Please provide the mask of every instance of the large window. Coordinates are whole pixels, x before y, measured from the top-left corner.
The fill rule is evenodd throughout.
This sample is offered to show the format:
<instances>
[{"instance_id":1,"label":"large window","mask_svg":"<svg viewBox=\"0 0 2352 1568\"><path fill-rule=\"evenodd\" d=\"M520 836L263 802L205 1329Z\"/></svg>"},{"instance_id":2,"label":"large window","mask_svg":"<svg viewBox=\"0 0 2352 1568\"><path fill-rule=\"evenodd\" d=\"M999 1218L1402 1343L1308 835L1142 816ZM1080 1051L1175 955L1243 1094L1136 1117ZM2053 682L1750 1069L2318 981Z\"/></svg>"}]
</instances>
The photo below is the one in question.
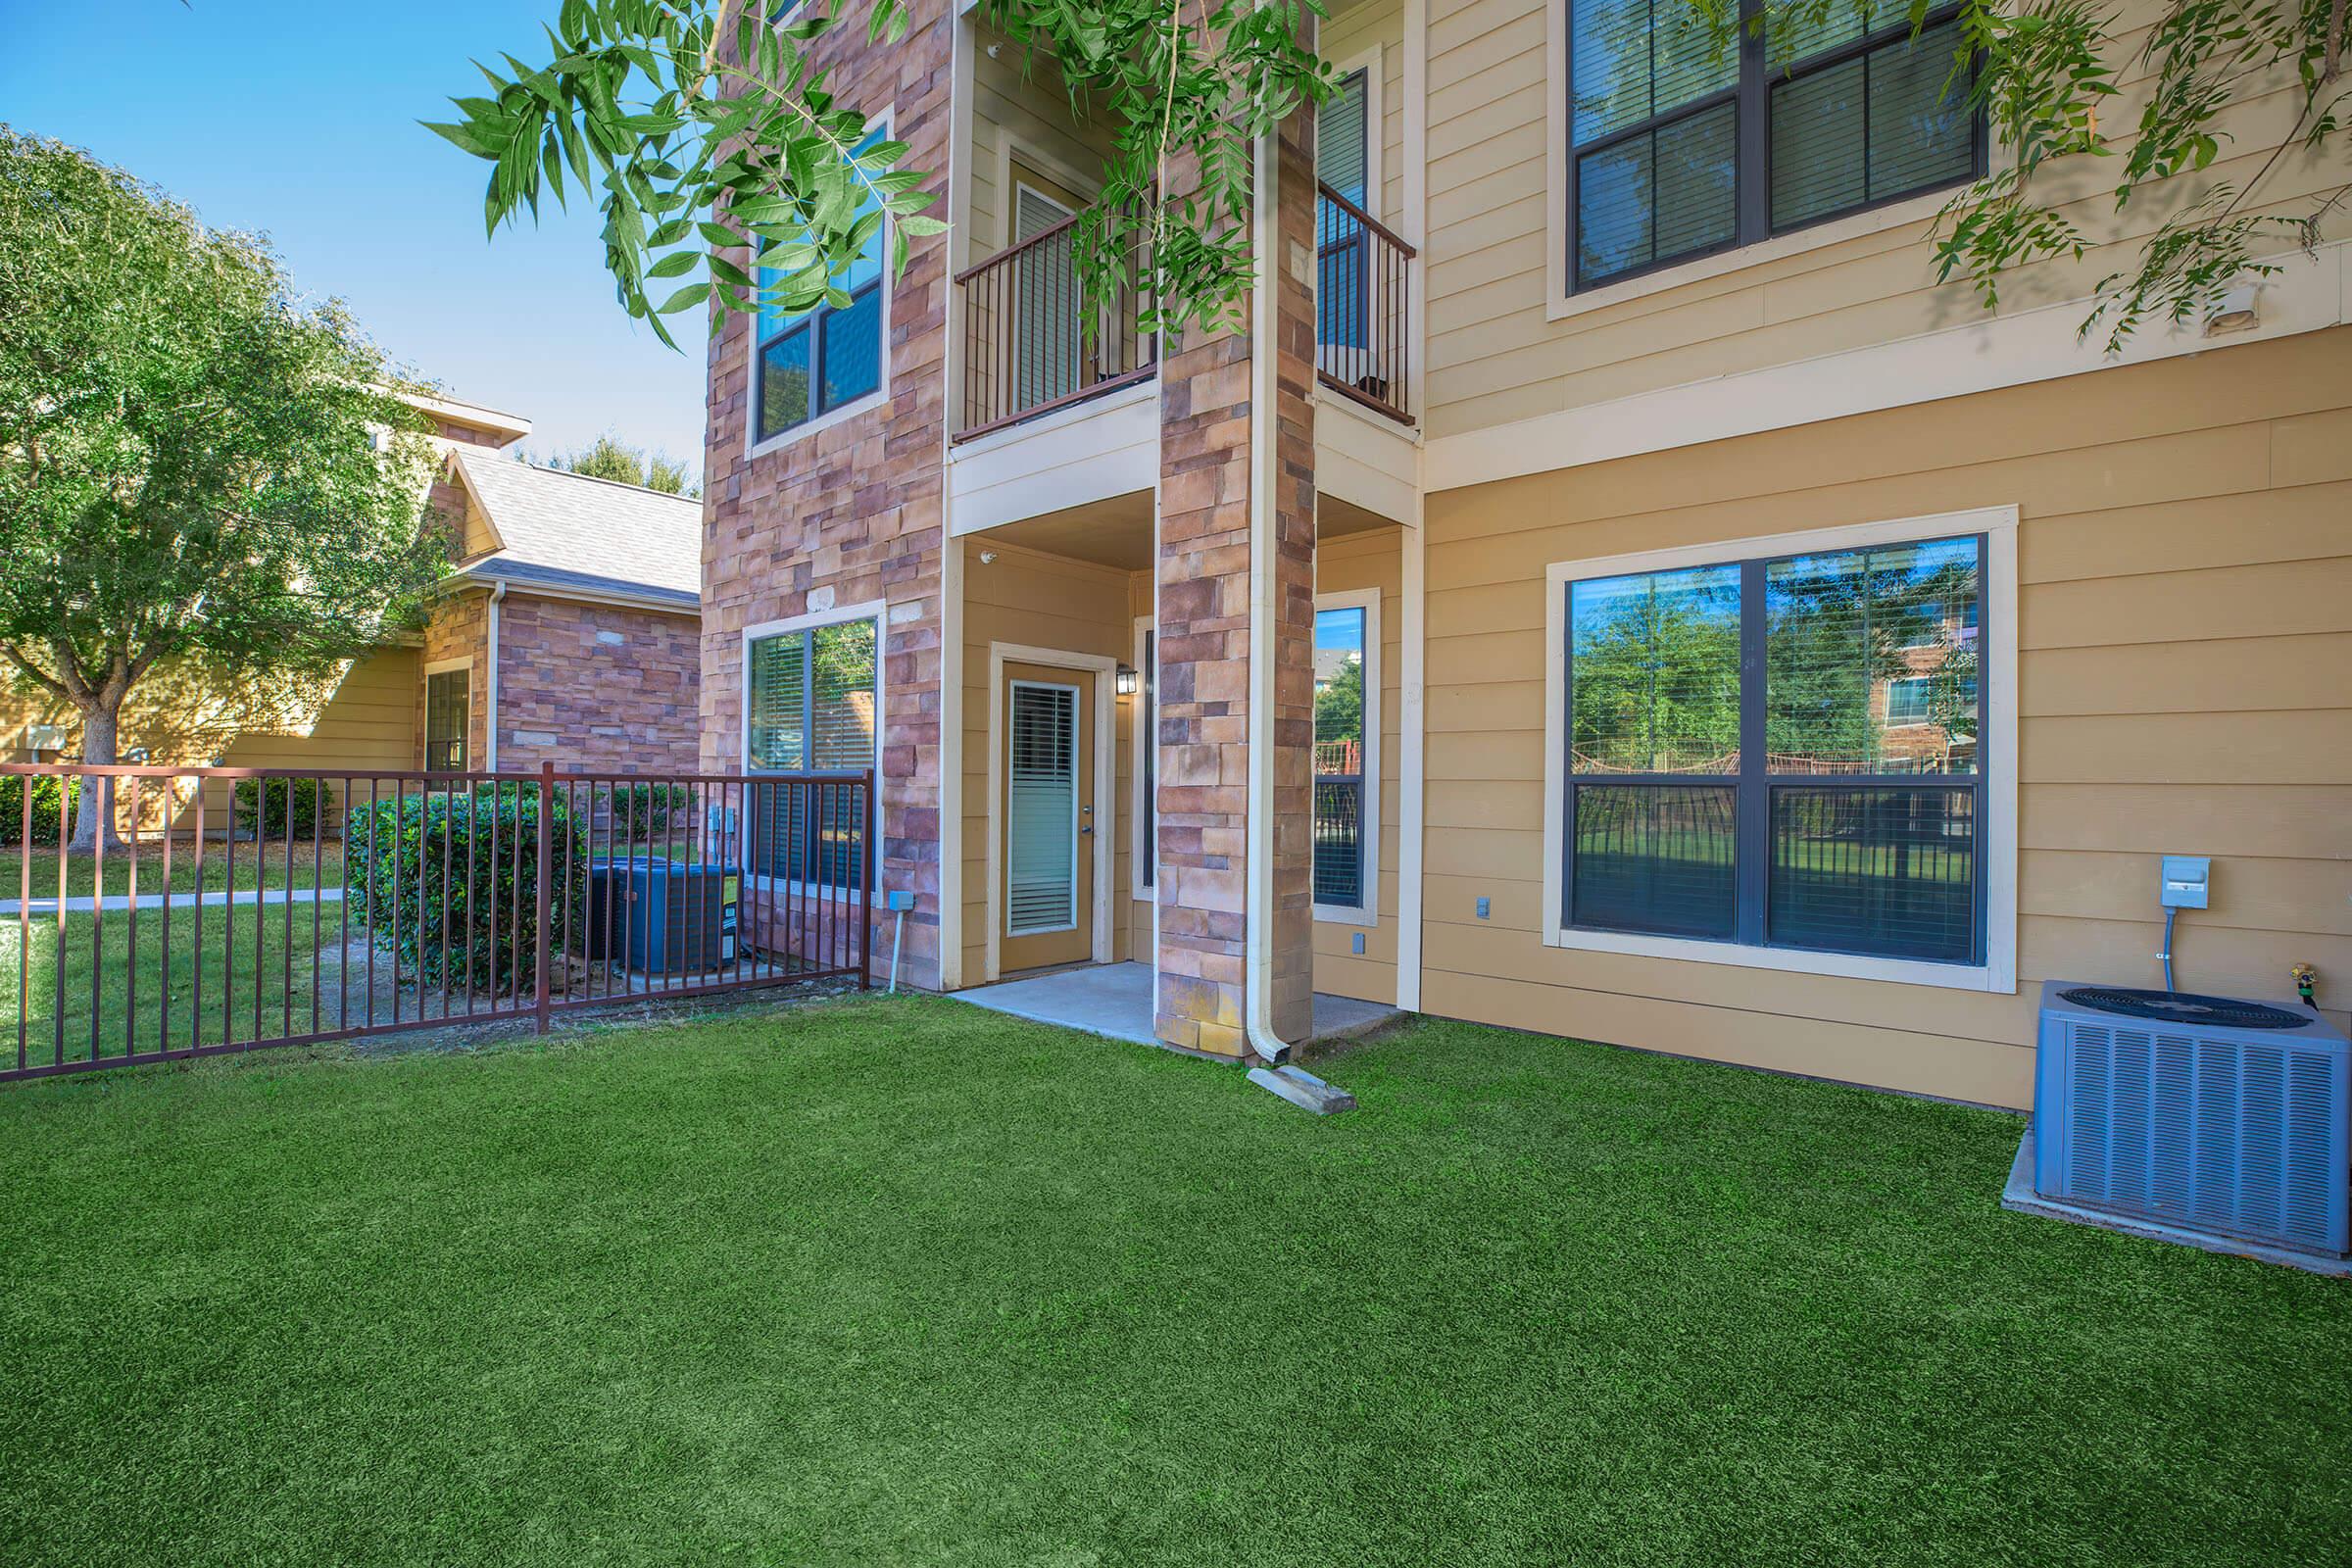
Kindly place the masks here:
<instances>
[{"instance_id":1,"label":"large window","mask_svg":"<svg viewBox=\"0 0 2352 1568\"><path fill-rule=\"evenodd\" d=\"M1971 106L1959 24L1952 7L1935 8L1915 37L1909 9L1886 0L1831 0L1817 17L1781 21L1782 7L1742 0L1739 39L1719 44L1688 0L1563 0L1569 5L1570 287L1588 288L1973 177L1984 166L1982 119ZM1760 33L1754 24L1770 12L1775 24Z\"/></svg>"},{"instance_id":2,"label":"large window","mask_svg":"<svg viewBox=\"0 0 2352 1568\"><path fill-rule=\"evenodd\" d=\"M1986 540L1976 535L1574 580L1565 585L1567 769L1561 922L1568 927L1971 965L1985 962L1983 748L1985 696L1980 658Z\"/></svg>"},{"instance_id":3,"label":"large window","mask_svg":"<svg viewBox=\"0 0 2352 1568\"><path fill-rule=\"evenodd\" d=\"M469 669L462 666L430 672L426 676L424 713L424 767L437 771L465 771L467 767L467 750L469 721Z\"/></svg>"},{"instance_id":4,"label":"large window","mask_svg":"<svg viewBox=\"0 0 2352 1568\"><path fill-rule=\"evenodd\" d=\"M753 637L746 646L746 739L748 771L862 770L877 766L880 700L877 621L862 618ZM846 888L858 884L862 823L839 819L840 791L812 795L806 787L780 786L755 788L750 832L754 871Z\"/></svg>"},{"instance_id":5,"label":"large window","mask_svg":"<svg viewBox=\"0 0 2352 1568\"><path fill-rule=\"evenodd\" d=\"M767 307L756 318L755 440L767 440L879 390L882 376L883 258L887 223L879 225L845 276L835 281L843 297L795 316ZM861 153L883 139L884 131L877 127L856 149ZM878 212L879 201L868 191L859 214ZM772 269L760 268L760 281L763 291L776 276Z\"/></svg>"},{"instance_id":6,"label":"large window","mask_svg":"<svg viewBox=\"0 0 2352 1568\"><path fill-rule=\"evenodd\" d=\"M1374 787L1377 774L1377 597L1370 593L1326 595L1318 599L1313 655L1312 883L1315 909L1345 920L1367 916L1374 910L1376 882L1373 854L1378 832Z\"/></svg>"}]
</instances>

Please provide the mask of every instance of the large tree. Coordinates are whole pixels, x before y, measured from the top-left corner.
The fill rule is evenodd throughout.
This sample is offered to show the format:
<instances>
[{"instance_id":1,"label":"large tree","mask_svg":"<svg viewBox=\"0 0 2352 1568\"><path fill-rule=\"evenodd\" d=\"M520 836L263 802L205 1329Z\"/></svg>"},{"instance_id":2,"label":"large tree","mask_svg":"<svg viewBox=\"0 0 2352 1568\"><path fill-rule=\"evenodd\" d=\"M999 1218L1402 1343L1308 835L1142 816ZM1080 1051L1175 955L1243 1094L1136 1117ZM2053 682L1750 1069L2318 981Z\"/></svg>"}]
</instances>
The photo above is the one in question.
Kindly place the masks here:
<instances>
[{"instance_id":1,"label":"large tree","mask_svg":"<svg viewBox=\"0 0 2352 1568\"><path fill-rule=\"evenodd\" d=\"M2281 251L2313 244L2350 197L2346 64L2352 36L2348 0L2163 0L2149 11L2082 0L1960 0L1954 91L1973 93L2005 156L1948 206L1934 244L1941 275L1967 278L1988 310L2013 272L2037 262L2084 257L2101 242L2083 219L2083 183L2110 190L2115 207L2159 203L2166 217L2103 280L2082 330L2103 329L2111 349L2144 323L2197 319ZM721 311L808 307L826 296L882 222L869 197L895 216L893 266L904 266L906 236L937 231L925 171L903 166L906 145L893 140L855 154L864 121L840 103L807 47L832 24L831 0L562 0L542 58L482 67L491 93L456 100L461 119L432 128L492 166L484 211L491 228L579 192L603 208L605 256L623 307L667 338L662 318L717 302ZM1316 0L978 0L981 19L1053 66L1072 96L1112 127L1102 196L1077 230L1077 268L1091 300L1114 300L1140 270L1147 325L1234 319L1252 275L1248 225L1251 140L1305 100L1327 97L1331 74L1299 40ZM1853 11L1875 26L1906 16L1916 31L1940 5L1919 0L1683 0L1648 25L1711 28L1728 49L1742 26L1784 37ZM2198 177L2237 134L2262 134L2263 163L2246 178ZM868 31L890 36L906 26L908 0L865 0ZM2298 160L2337 171L2309 195L2278 187ZM1168 179L1178 150L1197 156L1197 177ZM765 280L738 261L748 253L772 270ZM2100 115L2137 97L2137 113ZM2292 113L2273 114L2283 89Z\"/></svg>"},{"instance_id":2,"label":"large tree","mask_svg":"<svg viewBox=\"0 0 2352 1568\"><path fill-rule=\"evenodd\" d=\"M83 762L116 763L124 701L161 662L227 675L317 673L402 628L449 564L444 539L422 511L433 456L421 416L398 397L387 366L338 304L300 307L267 245L253 236L204 227L184 205L75 149L0 126L0 653L17 677L67 704L79 715ZM114 830L104 791L83 791L75 842Z\"/></svg>"},{"instance_id":3,"label":"large tree","mask_svg":"<svg viewBox=\"0 0 2352 1568\"><path fill-rule=\"evenodd\" d=\"M600 435L589 447L552 458L549 466L558 469L647 488L665 494L699 497L700 487L691 485L689 471L683 464L624 443L611 433Z\"/></svg>"}]
</instances>

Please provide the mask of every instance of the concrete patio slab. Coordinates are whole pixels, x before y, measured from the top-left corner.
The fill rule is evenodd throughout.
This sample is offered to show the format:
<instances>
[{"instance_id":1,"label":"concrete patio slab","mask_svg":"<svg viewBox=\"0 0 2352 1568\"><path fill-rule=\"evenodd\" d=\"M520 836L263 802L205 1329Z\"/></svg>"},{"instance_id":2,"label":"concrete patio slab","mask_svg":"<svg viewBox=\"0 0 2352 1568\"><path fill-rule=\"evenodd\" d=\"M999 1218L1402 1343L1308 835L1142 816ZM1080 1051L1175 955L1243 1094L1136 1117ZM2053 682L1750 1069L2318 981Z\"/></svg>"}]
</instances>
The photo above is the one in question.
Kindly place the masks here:
<instances>
[{"instance_id":1,"label":"concrete patio slab","mask_svg":"<svg viewBox=\"0 0 2352 1568\"><path fill-rule=\"evenodd\" d=\"M1005 1013L1110 1038L1144 1044L1158 1044L1152 1027L1152 967L1146 964L1132 962L1103 965L1086 965L954 993L956 999ZM1317 1042L1359 1037L1400 1015L1394 1006L1319 993L1313 999L1313 1039Z\"/></svg>"}]
</instances>

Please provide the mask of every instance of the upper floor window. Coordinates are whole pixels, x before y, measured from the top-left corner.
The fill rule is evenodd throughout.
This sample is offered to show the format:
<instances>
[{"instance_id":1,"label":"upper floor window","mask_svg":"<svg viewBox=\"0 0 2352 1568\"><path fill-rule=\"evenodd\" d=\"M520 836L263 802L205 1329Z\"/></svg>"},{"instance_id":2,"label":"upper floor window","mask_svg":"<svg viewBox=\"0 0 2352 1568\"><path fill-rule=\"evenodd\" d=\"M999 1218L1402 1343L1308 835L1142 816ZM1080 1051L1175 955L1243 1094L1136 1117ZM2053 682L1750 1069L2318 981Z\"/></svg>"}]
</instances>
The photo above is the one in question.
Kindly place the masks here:
<instances>
[{"instance_id":1,"label":"upper floor window","mask_svg":"<svg viewBox=\"0 0 2352 1568\"><path fill-rule=\"evenodd\" d=\"M756 323L755 441L768 440L879 390L882 376L882 281L886 224L878 228L838 285L849 296L846 304L825 303L797 315L763 307ZM860 153L884 139L885 130L877 125L858 145ZM879 211L879 200L868 190L859 214ZM774 269L760 268L760 284L764 291L776 276Z\"/></svg>"},{"instance_id":2,"label":"upper floor window","mask_svg":"<svg viewBox=\"0 0 2352 1568\"><path fill-rule=\"evenodd\" d=\"M1971 178L1983 169L1984 141L1954 7L1936 6L1915 37L1908 7L1886 0L1833 0L1821 17L1754 30L1767 0L1741 0L1740 37L1719 44L1690 0L1564 0L1569 6L1571 288L1588 288Z\"/></svg>"}]
</instances>

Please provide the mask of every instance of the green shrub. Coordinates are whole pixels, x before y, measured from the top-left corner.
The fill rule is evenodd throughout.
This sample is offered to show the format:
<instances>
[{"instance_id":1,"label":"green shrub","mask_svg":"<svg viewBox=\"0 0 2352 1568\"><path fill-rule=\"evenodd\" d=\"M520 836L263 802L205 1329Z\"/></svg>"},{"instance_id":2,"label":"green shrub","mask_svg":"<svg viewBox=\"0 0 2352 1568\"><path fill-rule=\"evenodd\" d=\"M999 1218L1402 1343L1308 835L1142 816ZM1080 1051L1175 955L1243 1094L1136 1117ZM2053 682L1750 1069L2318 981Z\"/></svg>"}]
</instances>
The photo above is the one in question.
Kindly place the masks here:
<instances>
[{"instance_id":1,"label":"green shrub","mask_svg":"<svg viewBox=\"0 0 2352 1568\"><path fill-rule=\"evenodd\" d=\"M270 841L282 841L287 833L289 808L292 815L292 833L296 842L309 842L315 834L323 808L331 803L331 793L316 778L275 778L264 780L248 779L237 781L234 790L236 827L243 836L254 836L258 804L262 836Z\"/></svg>"},{"instance_id":2,"label":"green shrub","mask_svg":"<svg viewBox=\"0 0 2352 1568\"><path fill-rule=\"evenodd\" d=\"M535 988L540 957L533 919L541 867L537 856L539 797L536 785L480 783L467 794L435 793L353 808L345 827L346 895L375 936L392 940L406 969L430 987L528 994ZM569 810L560 791L550 801L550 923L555 932L585 927L586 833L569 831ZM492 943L492 909L498 918Z\"/></svg>"},{"instance_id":3,"label":"green shrub","mask_svg":"<svg viewBox=\"0 0 2352 1568\"><path fill-rule=\"evenodd\" d=\"M625 839L632 835L640 840L666 830L674 812L690 808L691 791L686 785L643 782L597 789L600 805L610 820L612 833Z\"/></svg>"},{"instance_id":4,"label":"green shrub","mask_svg":"<svg viewBox=\"0 0 2352 1568\"><path fill-rule=\"evenodd\" d=\"M31 786L32 811L31 838L35 845L56 845L60 840L61 815L70 818L78 804L79 782L58 775L0 774L0 844L21 845L24 836L24 807L27 783Z\"/></svg>"}]
</instances>

